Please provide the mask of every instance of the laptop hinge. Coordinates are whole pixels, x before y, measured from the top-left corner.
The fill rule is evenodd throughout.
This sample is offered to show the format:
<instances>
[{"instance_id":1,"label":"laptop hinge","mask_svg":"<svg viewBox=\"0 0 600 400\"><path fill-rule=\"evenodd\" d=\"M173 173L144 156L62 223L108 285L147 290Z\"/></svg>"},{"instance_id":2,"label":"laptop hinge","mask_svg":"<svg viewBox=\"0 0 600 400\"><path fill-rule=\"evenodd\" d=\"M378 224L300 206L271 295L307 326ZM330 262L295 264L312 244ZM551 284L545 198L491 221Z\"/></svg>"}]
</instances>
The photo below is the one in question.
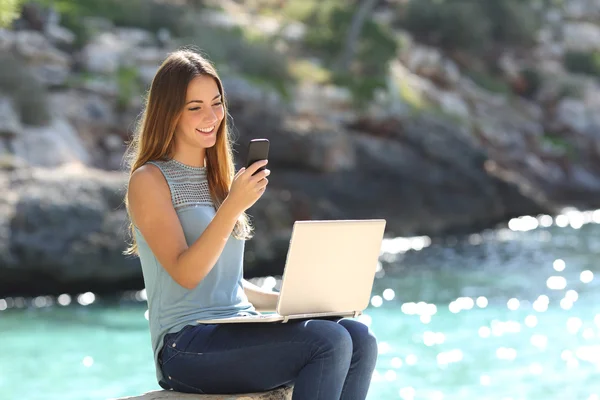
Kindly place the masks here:
<instances>
[{"instance_id":1,"label":"laptop hinge","mask_svg":"<svg viewBox=\"0 0 600 400\"><path fill-rule=\"evenodd\" d=\"M356 318L362 314L362 312L360 311L354 311L353 319L354 318Z\"/></svg>"},{"instance_id":2,"label":"laptop hinge","mask_svg":"<svg viewBox=\"0 0 600 400\"><path fill-rule=\"evenodd\" d=\"M282 323L287 323L289 319L289 316L284 316L283 319Z\"/></svg>"}]
</instances>

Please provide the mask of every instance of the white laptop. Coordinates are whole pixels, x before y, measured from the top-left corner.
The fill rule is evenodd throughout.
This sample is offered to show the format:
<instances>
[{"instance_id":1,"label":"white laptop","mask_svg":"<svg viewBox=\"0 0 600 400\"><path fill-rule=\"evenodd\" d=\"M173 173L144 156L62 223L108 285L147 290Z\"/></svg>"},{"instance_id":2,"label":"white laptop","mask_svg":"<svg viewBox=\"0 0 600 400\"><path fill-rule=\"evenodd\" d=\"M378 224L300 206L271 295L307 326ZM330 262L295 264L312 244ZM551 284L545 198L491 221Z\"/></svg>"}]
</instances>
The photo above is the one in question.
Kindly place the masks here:
<instances>
[{"instance_id":1,"label":"white laptop","mask_svg":"<svg viewBox=\"0 0 600 400\"><path fill-rule=\"evenodd\" d=\"M357 317L366 309L369 303L386 223L383 219L363 220L297 221L294 224L282 280L282 285L275 313L241 316L196 321L203 324L230 323L285 322L291 319L298 319L328 317Z\"/></svg>"}]
</instances>

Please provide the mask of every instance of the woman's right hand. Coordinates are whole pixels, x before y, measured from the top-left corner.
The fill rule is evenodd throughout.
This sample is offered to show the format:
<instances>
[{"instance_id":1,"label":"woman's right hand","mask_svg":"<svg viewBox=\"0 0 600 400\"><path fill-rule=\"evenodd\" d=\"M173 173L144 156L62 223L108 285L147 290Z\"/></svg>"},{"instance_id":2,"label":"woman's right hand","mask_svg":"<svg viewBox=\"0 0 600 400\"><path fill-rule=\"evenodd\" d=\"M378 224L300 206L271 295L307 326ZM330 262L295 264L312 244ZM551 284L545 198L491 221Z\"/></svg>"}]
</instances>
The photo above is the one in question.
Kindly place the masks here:
<instances>
[{"instance_id":1,"label":"woman's right hand","mask_svg":"<svg viewBox=\"0 0 600 400\"><path fill-rule=\"evenodd\" d=\"M228 195L226 201L240 214L244 212L254 204L263 194L266 189L268 182L267 176L270 174L270 170L266 169L253 175L260 167L264 166L269 162L266 160L260 160L252 164L247 168L240 169L235 175Z\"/></svg>"}]
</instances>

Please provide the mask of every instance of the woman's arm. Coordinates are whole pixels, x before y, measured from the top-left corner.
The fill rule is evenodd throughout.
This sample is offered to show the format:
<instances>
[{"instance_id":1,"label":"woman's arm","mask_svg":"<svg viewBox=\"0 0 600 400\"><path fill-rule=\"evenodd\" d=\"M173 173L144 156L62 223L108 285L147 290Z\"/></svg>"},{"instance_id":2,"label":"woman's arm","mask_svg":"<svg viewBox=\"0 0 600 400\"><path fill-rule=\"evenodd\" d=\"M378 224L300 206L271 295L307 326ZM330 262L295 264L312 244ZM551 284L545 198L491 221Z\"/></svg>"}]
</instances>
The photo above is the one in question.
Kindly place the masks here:
<instances>
[{"instance_id":1,"label":"woman's arm","mask_svg":"<svg viewBox=\"0 0 600 400\"><path fill-rule=\"evenodd\" d=\"M131 218L142 234L156 258L174 280L184 288L193 289L211 270L220 256L240 214L239 208L231 207L225 199L215 216L203 233L192 245L188 247L182 228L172 203L168 185L158 167L150 164L141 167L133 173L130 179L128 193L129 207Z\"/></svg>"},{"instance_id":2,"label":"woman's arm","mask_svg":"<svg viewBox=\"0 0 600 400\"><path fill-rule=\"evenodd\" d=\"M274 292L263 289L256 285L244 279L243 278L242 282L245 293L248 299L259 312L275 312L277 303L279 297L279 293Z\"/></svg>"},{"instance_id":3,"label":"woman's arm","mask_svg":"<svg viewBox=\"0 0 600 400\"><path fill-rule=\"evenodd\" d=\"M223 250L241 214L261 197L268 183L266 177L271 172L267 169L252 175L261 167L267 165L267 160L256 162L249 167L240 169L233 179L230 192L207 227L197 240L188 247L182 228L172 202L169 187L159 168L151 164L143 165L131 175L127 194L130 216L133 222L141 232L153 253L172 278L183 287L191 290L196 287L215 265Z\"/></svg>"}]
</instances>

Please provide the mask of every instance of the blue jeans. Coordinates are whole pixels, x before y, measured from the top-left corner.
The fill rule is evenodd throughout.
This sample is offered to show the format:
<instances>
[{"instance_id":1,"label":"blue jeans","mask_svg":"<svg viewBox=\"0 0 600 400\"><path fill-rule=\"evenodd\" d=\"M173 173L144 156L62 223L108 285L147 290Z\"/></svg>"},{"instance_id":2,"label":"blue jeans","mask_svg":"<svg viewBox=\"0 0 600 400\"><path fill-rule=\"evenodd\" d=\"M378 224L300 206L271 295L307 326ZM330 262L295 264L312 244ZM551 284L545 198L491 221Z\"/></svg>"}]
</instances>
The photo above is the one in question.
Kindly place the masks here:
<instances>
[{"instance_id":1,"label":"blue jeans","mask_svg":"<svg viewBox=\"0 0 600 400\"><path fill-rule=\"evenodd\" d=\"M294 385L293 400L353 400L366 398L377 357L377 343L375 337L366 325L351 319L313 319L276 323L204 324L184 327L181 331L165 336L163 349L159 359L167 385L175 391L204 394L226 394L267 391L278 387Z\"/></svg>"}]
</instances>

